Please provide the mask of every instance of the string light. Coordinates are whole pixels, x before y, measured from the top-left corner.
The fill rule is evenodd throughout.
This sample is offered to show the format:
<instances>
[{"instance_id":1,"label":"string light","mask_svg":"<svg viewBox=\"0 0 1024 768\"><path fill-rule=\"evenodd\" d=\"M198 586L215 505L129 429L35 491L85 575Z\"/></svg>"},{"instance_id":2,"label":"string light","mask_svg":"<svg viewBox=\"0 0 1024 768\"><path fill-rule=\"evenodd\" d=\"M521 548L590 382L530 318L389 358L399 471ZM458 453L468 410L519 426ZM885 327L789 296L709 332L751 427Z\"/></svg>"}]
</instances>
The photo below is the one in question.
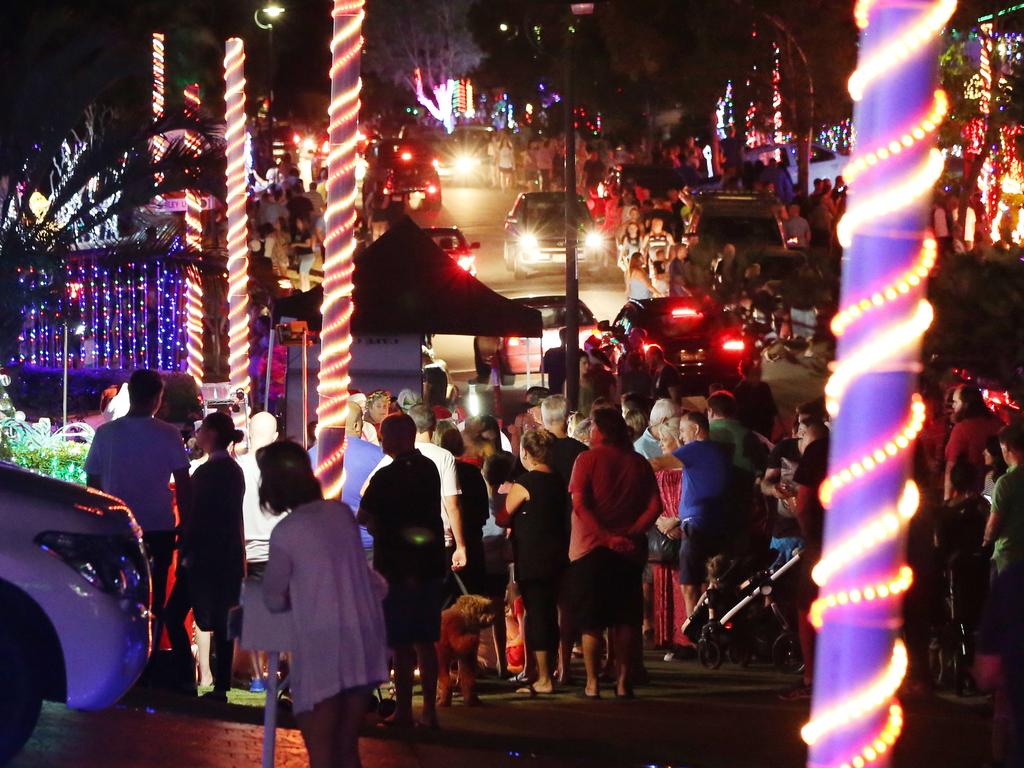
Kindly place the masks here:
<instances>
[{"instance_id":1,"label":"string light","mask_svg":"<svg viewBox=\"0 0 1024 768\"><path fill-rule=\"evenodd\" d=\"M908 662L906 647L900 639L894 643L889 665L879 678L861 690L854 693L845 701L812 718L801 730L801 735L806 744L813 745L822 738L851 722L862 719L888 702L898 689L906 673Z\"/></svg>"},{"instance_id":2,"label":"string light","mask_svg":"<svg viewBox=\"0 0 1024 768\"><path fill-rule=\"evenodd\" d=\"M887 144L857 157L844 168L843 175L848 184L866 171L893 155L897 155L935 133L947 114L949 106L948 98L943 90L936 90L932 111L925 117L903 132L899 139L894 139Z\"/></svg>"},{"instance_id":3,"label":"string light","mask_svg":"<svg viewBox=\"0 0 1024 768\"><path fill-rule=\"evenodd\" d=\"M885 306L890 295L906 295L915 288L929 275L937 260L937 245L934 239L928 237L923 243L919 259L913 267L875 292L871 296L854 301L837 313L831 322L831 329L836 337L842 336L848 326L859 319L866 313Z\"/></svg>"},{"instance_id":4,"label":"string light","mask_svg":"<svg viewBox=\"0 0 1024 768\"><path fill-rule=\"evenodd\" d=\"M884 581L859 587L828 594L815 600L811 605L809 616L812 626L821 629L825 612L834 608L886 599L893 598L909 589L913 581L913 570L907 566L902 566L896 575L892 576Z\"/></svg>"},{"instance_id":5,"label":"string light","mask_svg":"<svg viewBox=\"0 0 1024 768\"><path fill-rule=\"evenodd\" d=\"M188 277L186 284L186 369L198 385L202 383L204 374L203 331L203 294L200 274L196 271ZM196 190L188 189L185 193L185 236L186 248L198 262L202 257L202 201ZM184 91L186 115L197 115L201 104L198 84L190 84ZM199 149L199 139L190 132L186 134L185 144L189 150L197 154Z\"/></svg>"},{"instance_id":6,"label":"string light","mask_svg":"<svg viewBox=\"0 0 1024 768\"><path fill-rule=\"evenodd\" d=\"M784 144L782 116L781 71L780 50L776 42L772 42L773 54L773 66L771 78L772 88L772 104L773 114L772 118L773 138L776 145Z\"/></svg>"},{"instance_id":7,"label":"string light","mask_svg":"<svg viewBox=\"0 0 1024 768\"><path fill-rule=\"evenodd\" d=\"M934 310L928 301L920 299L912 316L904 321L883 326L879 332L866 338L850 353L837 362L833 373L825 387L826 407L832 416L838 415L840 408L840 400L852 381L867 372L878 369L881 365L900 356L917 345L921 337L931 324L934 317ZM893 302L902 295L894 290L885 294L872 294L872 296L881 295L883 300L879 308ZM847 324L842 335L851 326ZM858 318L863 321L864 313Z\"/></svg>"},{"instance_id":8,"label":"string light","mask_svg":"<svg viewBox=\"0 0 1024 768\"><path fill-rule=\"evenodd\" d=\"M152 109L154 121L159 121L164 117L165 105L165 37L163 33L153 32L152 39ZM162 134L154 137L152 144L153 159L157 161L163 157L168 145L167 139ZM159 184L162 180L162 174L157 174L155 180Z\"/></svg>"},{"instance_id":9,"label":"string light","mask_svg":"<svg viewBox=\"0 0 1024 768\"><path fill-rule=\"evenodd\" d=\"M905 178L902 183L889 186L885 191L869 198L852 197L850 207L837 226L837 234L840 244L847 248L851 245L854 230L889 213L913 206L925 193L930 192L943 170L945 161L941 151L932 148L927 158L913 173Z\"/></svg>"},{"instance_id":10,"label":"string light","mask_svg":"<svg viewBox=\"0 0 1024 768\"><path fill-rule=\"evenodd\" d=\"M360 84L359 61L362 45L363 0L335 0L332 12L333 34L330 46L332 57L330 72L332 90L329 108L329 141L324 272L323 323L318 391L318 475L327 498L339 495L343 481L342 465L345 445L345 433L352 340L351 335L355 209L355 173Z\"/></svg>"},{"instance_id":11,"label":"string light","mask_svg":"<svg viewBox=\"0 0 1024 768\"><path fill-rule=\"evenodd\" d=\"M249 363L248 247L246 206L247 194L245 163L245 111L244 44L240 38L230 38L227 42L224 62L226 91L225 150L226 158L228 281L229 381L232 391L250 390ZM246 414L240 411L234 414L236 427L245 428Z\"/></svg>"},{"instance_id":12,"label":"string light","mask_svg":"<svg viewBox=\"0 0 1024 768\"><path fill-rule=\"evenodd\" d=\"M870 177L870 184L852 187L848 210L837 229L840 242L846 249L842 293L845 303L831 324L838 340L838 362L826 387L826 406L835 419L828 477L818 493L828 511L823 553L811 572L816 584L831 587L812 603L808 619L819 631L818 652L843 668L843 675L816 675L812 716L800 733L809 747L809 764L830 768L863 768L870 763L884 763L902 728L902 711L894 697L907 671L907 651L897 634L900 599L913 582L913 573L901 553L907 527L921 500L917 486L906 480L907 456L925 421L925 405L918 395L911 396L905 416L901 410L914 378L920 340L935 314L924 296L924 281L936 263L937 245L920 232L925 203L944 165L941 153L928 147L950 107L946 95L933 90L937 34L955 9L955 0L921 0L900 4L858 0L853 11L860 30L872 26L872 35L862 35L859 66L849 81L864 150L844 170L846 181Z\"/></svg>"},{"instance_id":13,"label":"string light","mask_svg":"<svg viewBox=\"0 0 1024 768\"><path fill-rule=\"evenodd\" d=\"M892 40L882 49L876 50L874 55L855 70L849 81L849 92L855 103L863 98L865 90L873 83L903 64L918 53L925 45L929 44L950 18L957 4L956 0L937 0L927 12L921 15L905 29L892 36ZM867 15L873 3L868 1L864 10L864 29L867 25Z\"/></svg>"}]
</instances>

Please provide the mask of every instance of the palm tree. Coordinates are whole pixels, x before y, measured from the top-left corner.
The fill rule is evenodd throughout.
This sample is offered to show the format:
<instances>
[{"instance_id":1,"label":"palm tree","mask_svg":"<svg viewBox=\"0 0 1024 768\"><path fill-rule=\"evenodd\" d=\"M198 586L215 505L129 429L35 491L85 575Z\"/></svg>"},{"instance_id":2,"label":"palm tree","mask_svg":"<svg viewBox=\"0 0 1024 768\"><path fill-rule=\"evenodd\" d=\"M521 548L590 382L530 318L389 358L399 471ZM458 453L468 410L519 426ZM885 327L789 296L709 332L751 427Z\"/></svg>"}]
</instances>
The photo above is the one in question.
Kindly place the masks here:
<instances>
[{"instance_id":1,"label":"palm tree","mask_svg":"<svg viewBox=\"0 0 1024 768\"><path fill-rule=\"evenodd\" d=\"M156 123L150 119L148 102L134 110L118 105L118 98L132 87L132 80L148 82L148 66L141 57L103 34L82 35L63 21L35 20L16 41L9 35L0 56L0 179L0 293L6 305L0 316L0 360L9 360L16 353L22 324L20 309L55 292L62 295L63 259L79 241L103 227L114 227L122 215L150 203L155 197L188 188L223 194L222 151L209 123L197 117L171 114ZM199 155L181 139L171 140L161 158L154 158L150 150L153 139L161 135L180 135L187 129L199 144Z\"/></svg>"}]
</instances>

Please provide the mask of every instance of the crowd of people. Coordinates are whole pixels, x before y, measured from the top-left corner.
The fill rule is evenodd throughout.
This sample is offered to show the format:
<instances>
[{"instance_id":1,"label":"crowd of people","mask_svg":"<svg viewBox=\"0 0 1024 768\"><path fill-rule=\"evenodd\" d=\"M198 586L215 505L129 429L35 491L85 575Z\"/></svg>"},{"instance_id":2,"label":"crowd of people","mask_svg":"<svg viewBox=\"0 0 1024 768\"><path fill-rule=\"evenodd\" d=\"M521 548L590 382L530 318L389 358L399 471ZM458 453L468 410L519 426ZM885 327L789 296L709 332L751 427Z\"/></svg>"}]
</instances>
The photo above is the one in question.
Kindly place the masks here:
<instances>
[{"instance_id":1,"label":"crowd of people","mask_svg":"<svg viewBox=\"0 0 1024 768\"><path fill-rule=\"evenodd\" d=\"M397 708L387 725L437 727L438 677L451 674L437 663L443 608L464 592L493 602L493 667L500 677L512 676L520 694L537 698L579 683L585 698L630 697L646 677L642 649L654 646L678 662L694 655L692 641L679 630L696 609L715 558L760 558L777 568L799 550L803 557L781 599L797 628L804 662L802 683L782 695L789 700L810 697L815 638L807 613L817 591L809 572L821 553L825 513L817 492L827 473L829 427L823 399L800 405L791 424L782 420L769 386L753 367L731 392L714 387L703 400L682 398L663 361L653 360L656 375L644 370L592 399L586 412L572 413L564 396L534 389L527 409L509 422L377 392L349 401L345 486L342 498L325 500L313 472L316 451L279 438L275 419L265 412L253 416L247 453L232 448L244 438L226 413L210 412L194 437L203 459L191 462L177 430L157 419L163 386L157 373L139 369L129 380L130 413L99 428L85 465L90 485L122 497L135 512L151 557L156 638L166 627L176 671L174 686L195 695L196 661L185 617L191 610L200 641L200 674L214 684L208 697L223 701L237 674L227 612L238 600L243 575L260 579L270 611L288 611L297 643L290 657L292 702L314 765L358 765L355 736L371 691L394 675ZM979 683L1017 679L1019 668L991 671L1012 645L1012 595L1002 583L1019 576L1024 557L1024 502L1018 468L1024 457L1024 428L993 415L977 387L959 383L946 394L932 393L928 424L919 441L915 473L926 501L911 534L910 557L920 579L905 601L911 684L927 687L946 558L951 550L990 551L998 585L979 645ZM1021 691L1003 686L996 705L1004 736ZM253 690L262 690L264 669L258 656L250 664ZM412 707L416 669L424 701L417 718ZM583 676L577 683L574 652L583 656ZM172 588L167 596L168 575L176 553Z\"/></svg>"}]
</instances>

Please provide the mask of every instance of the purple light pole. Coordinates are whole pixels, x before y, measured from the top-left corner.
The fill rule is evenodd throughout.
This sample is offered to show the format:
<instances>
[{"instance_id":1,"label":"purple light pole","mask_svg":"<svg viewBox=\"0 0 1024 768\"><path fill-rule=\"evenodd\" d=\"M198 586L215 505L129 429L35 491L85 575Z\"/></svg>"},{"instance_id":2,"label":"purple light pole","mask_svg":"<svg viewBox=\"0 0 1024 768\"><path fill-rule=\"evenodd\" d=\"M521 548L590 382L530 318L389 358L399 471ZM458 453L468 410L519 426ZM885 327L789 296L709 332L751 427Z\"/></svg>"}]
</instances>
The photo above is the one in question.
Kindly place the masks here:
<instances>
[{"instance_id":1,"label":"purple light pole","mask_svg":"<svg viewBox=\"0 0 1024 768\"><path fill-rule=\"evenodd\" d=\"M932 320L932 309L924 299L924 280L935 261L935 242L926 238L925 215L932 187L942 168L942 158L934 148L934 135L947 109L946 96L935 90L938 36L955 8L955 0L859 0L854 13L861 32L859 64L848 85L856 106L857 152L844 174L851 187L847 212L838 229L844 249L841 309L831 324L839 340L837 365L825 391L834 422L829 475L820 492L827 509L824 553L812 572L821 591L810 612L811 623L820 628L816 655L812 715L801 734L809 746L809 767L850 768L888 764L890 749L902 729L902 711L894 696L907 669L907 652L898 637L901 597L913 580L904 558L905 527L917 508L918 490L908 479L910 448L924 421L924 407L915 393L921 336Z\"/></svg>"}]
</instances>

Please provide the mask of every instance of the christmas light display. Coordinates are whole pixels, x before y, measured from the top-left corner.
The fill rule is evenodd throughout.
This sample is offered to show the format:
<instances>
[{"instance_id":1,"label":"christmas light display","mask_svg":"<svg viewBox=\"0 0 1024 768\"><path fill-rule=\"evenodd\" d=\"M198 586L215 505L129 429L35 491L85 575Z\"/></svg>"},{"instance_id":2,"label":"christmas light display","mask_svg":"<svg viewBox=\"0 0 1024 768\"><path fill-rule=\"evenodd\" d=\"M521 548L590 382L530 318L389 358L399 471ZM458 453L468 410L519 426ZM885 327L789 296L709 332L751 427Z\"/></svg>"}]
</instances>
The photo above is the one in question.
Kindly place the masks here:
<instances>
[{"instance_id":1,"label":"christmas light display","mask_svg":"<svg viewBox=\"0 0 1024 768\"><path fill-rule=\"evenodd\" d=\"M719 138L725 138L728 134L728 130L735 125L733 95L733 82L729 80L722 98L717 102L716 109L716 128Z\"/></svg>"},{"instance_id":2,"label":"christmas light display","mask_svg":"<svg viewBox=\"0 0 1024 768\"><path fill-rule=\"evenodd\" d=\"M201 280L198 274L189 277L186 284L186 369L198 385L202 383L204 373L203 340L203 297ZM202 257L202 202L196 190L188 189L185 193L185 239L186 249L198 259ZM198 84L190 84L184 91L186 113L192 115L197 114L201 105L200 93ZM199 147L198 138L190 133L186 136L186 147L198 154Z\"/></svg>"},{"instance_id":3,"label":"christmas light display","mask_svg":"<svg viewBox=\"0 0 1024 768\"><path fill-rule=\"evenodd\" d=\"M780 50L777 43L772 42L773 54L773 66L771 78L772 90L772 118L773 140L776 145L784 143L783 131L781 81L781 73Z\"/></svg>"},{"instance_id":4,"label":"christmas light display","mask_svg":"<svg viewBox=\"0 0 1024 768\"><path fill-rule=\"evenodd\" d=\"M245 111L244 44L240 38L230 38L226 44L226 54L224 59L226 116L225 120L227 212L228 287L227 291L229 336L229 381L232 391L250 391L249 367L248 237L246 208L247 192L245 159L246 117ZM234 414L236 426L243 428L247 420L245 414L240 411Z\"/></svg>"},{"instance_id":5,"label":"christmas light display","mask_svg":"<svg viewBox=\"0 0 1024 768\"><path fill-rule=\"evenodd\" d=\"M350 325L353 308L352 295L356 187L355 182L356 151L360 85L359 71L362 42L363 0L335 0L332 13L333 35L330 46L332 61L330 70L331 98L329 109L329 142L324 273L323 322L318 390L319 402L317 411L319 458L317 472L326 498L336 497L340 492L343 480L343 463L352 337Z\"/></svg>"},{"instance_id":6,"label":"christmas light display","mask_svg":"<svg viewBox=\"0 0 1024 768\"><path fill-rule=\"evenodd\" d=\"M152 38L152 112L154 121L158 121L164 117L165 103L165 58L164 33L154 32ZM165 153L167 146L167 139L162 135L157 135L152 142L152 150L154 159L159 160ZM158 183L161 179L159 174L156 179Z\"/></svg>"},{"instance_id":7,"label":"christmas light display","mask_svg":"<svg viewBox=\"0 0 1024 768\"><path fill-rule=\"evenodd\" d=\"M925 215L933 184L943 166L927 141L945 112L945 99L934 94L937 35L956 5L950 0L859 0L854 17L862 30L858 68L850 79L860 151L844 176L856 178L839 234L846 250L843 267L841 307L833 326L838 339L837 365L826 389L828 410L834 415L829 476L821 489L821 499L828 509L823 553L812 574L823 590L811 610L810 621L819 627L812 715L800 733L810 748L808 765L818 768L861 768L868 764L885 765L902 728L902 711L894 698L907 669L907 651L898 637L901 597L914 578L903 557L906 527L918 505L918 493L906 479L913 441L924 422L924 403L913 394L922 335L933 314L923 296L924 278L933 265L935 245L924 238Z\"/></svg>"}]
</instances>

